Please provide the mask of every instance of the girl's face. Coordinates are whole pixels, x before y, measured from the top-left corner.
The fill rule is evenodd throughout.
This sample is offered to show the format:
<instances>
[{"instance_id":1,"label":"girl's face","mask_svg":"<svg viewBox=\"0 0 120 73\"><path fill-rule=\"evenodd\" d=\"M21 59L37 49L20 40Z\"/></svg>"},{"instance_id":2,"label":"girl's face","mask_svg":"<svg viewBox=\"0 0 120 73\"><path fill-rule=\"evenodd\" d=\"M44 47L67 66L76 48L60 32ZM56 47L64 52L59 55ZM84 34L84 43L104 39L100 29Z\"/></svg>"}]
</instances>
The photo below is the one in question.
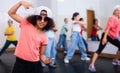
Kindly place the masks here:
<instances>
[{"instance_id":1,"label":"girl's face","mask_svg":"<svg viewBox=\"0 0 120 73\"><path fill-rule=\"evenodd\" d=\"M98 20L97 21L96 19L95 24L98 24Z\"/></svg>"},{"instance_id":2,"label":"girl's face","mask_svg":"<svg viewBox=\"0 0 120 73\"><path fill-rule=\"evenodd\" d=\"M67 25L68 22L68 19L66 19L68 18L64 19L64 21Z\"/></svg>"},{"instance_id":3,"label":"girl's face","mask_svg":"<svg viewBox=\"0 0 120 73\"><path fill-rule=\"evenodd\" d=\"M75 18L74 16L74 20L79 21L80 17L78 14Z\"/></svg>"},{"instance_id":4,"label":"girl's face","mask_svg":"<svg viewBox=\"0 0 120 73\"><path fill-rule=\"evenodd\" d=\"M117 8L114 12L115 15L119 17L120 17L120 8Z\"/></svg>"},{"instance_id":5,"label":"girl's face","mask_svg":"<svg viewBox=\"0 0 120 73\"><path fill-rule=\"evenodd\" d=\"M8 22L8 25L11 26L12 26L12 24L9 20Z\"/></svg>"},{"instance_id":6,"label":"girl's face","mask_svg":"<svg viewBox=\"0 0 120 73\"><path fill-rule=\"evenodd\" d=\"M36 24L37 28L38 28L42 29L46 26L48 22L44 20L46 19L45 18L40 16L39 16L36 22L37 26Z\"/></svg>"}]
</instances>

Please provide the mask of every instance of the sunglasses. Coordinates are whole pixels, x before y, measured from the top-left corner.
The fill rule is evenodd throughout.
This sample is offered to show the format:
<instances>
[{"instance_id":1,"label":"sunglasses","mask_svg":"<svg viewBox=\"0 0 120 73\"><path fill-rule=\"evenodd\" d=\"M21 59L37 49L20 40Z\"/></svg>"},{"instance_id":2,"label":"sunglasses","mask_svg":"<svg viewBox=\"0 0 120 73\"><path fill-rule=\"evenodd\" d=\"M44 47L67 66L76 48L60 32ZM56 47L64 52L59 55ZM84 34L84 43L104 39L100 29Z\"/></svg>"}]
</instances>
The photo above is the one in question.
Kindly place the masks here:
<instances>
[{"instance_id":1,"label":"sunglasses","mask_svg":"<svg viewBox=\"0 0 120 73\"><path fill-rule=\"evenodd\" d=\"M42 20L43 18L41 15L37 15L36 19L38 20ZM45 21L49 21L50 18L49 17L45 17L44 20Z\"/></svg>"},{"instance_id":2,"label":"sunglasses","mask_svg":"<svg viewBox=\"0 0 120 73\"><path fill-rule=\"evenodd\" d=\"M47 17L47 14L40 13L42 14L39 15Z\"/></svg>"}]
</instances>

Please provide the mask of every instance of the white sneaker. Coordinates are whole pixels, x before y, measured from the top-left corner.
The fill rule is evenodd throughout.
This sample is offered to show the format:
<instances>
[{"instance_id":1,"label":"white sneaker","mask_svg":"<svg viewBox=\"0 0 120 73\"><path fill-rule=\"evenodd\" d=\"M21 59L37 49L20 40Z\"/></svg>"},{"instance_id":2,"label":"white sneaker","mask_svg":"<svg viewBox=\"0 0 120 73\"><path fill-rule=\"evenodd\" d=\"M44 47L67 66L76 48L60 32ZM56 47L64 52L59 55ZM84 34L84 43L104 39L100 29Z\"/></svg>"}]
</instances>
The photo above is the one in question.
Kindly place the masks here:
<instances>
[{"instance_id":1,"label":"white sneaker","mask_svg":"<svg viewBox=\"0 0 120 73\"><path fill-rule=\"evenodd\" d=\"M89 61L91 59L87 57L81 57L81 60L84 60Z\"/></svg>"},{"instance_id":2,"label":"white sneaker","mask_svg":"<svg viewBox=\"0 0 120 73\"><path fill-rule=\"evenodd\" d=\"M118 66L116 65L120 66L120 61L114 61L114 59L112 63L114 66Z\"/></svg>"},{"instance_id":3,"label":"white sneaker","mask_svg":"<svg viewBox=\"0 0 120 73\"><path fill-rule=\"evenodd\" d=\"M64 51L65 55L67 52L68 51Z\"/></svg>"},{"instance_id":4,"label":"white sneaker","mask_svg":"<svg viewBox=\"0 0 120 73\"><path fill-rule=\"evenodd\" d=\"M64 61L64 63L69 63L69 60L65 58Z\"/></svg>"}]
</instances>

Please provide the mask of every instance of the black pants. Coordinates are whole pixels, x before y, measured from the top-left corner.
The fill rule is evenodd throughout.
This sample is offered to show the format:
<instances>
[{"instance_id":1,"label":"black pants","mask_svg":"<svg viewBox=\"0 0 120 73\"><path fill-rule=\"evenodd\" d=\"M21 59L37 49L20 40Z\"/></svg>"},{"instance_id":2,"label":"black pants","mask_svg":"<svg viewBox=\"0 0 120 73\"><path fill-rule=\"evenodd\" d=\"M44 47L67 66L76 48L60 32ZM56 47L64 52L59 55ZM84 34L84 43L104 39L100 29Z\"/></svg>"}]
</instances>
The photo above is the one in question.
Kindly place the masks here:
<instances>
[{"instance_id":1,"label":"black pants","mask_svg":"<svg viewBox=\"0 0 120 73\"><path fill-rule=\"evenodd\" d=\"M16 61L14 66L13 71L12 73L43 73L43 71L40 61L34 62L32 62L26 61L17 57L16 56Z\"/></svg>"},{"instance_id":2,"label":"black pants","mask_svg":"<svg viewBox=\"0 0 120 73\"><path fill-rule=\"evenodd\" d=\"M0 52L0 57L2 55L9 46L9 45L13 44L16 48L16 46L18 42L17 40L13 41L6 40L6 41L3 47Z\"/></svg>"},{"instance_id":3,"label":"black pants","mask_svg":"<svg viewBox=\"0 0 120 73\"><path fill-rule=\"evenodd\" d=\"M107 43L108 42L109 42L115 46L118 47L118 48L120 52L120 41L118 39L114 39L114 41L111 37L107 36L107 42L103 45L102 46L102 41L104 36L104 32L102 35L102 38L101 38L98 50L95 52L98 54L100 54L103 50L105 47ZM108 51L109 51L109 50L108 49Z\"/></svg>"}]
</instances>

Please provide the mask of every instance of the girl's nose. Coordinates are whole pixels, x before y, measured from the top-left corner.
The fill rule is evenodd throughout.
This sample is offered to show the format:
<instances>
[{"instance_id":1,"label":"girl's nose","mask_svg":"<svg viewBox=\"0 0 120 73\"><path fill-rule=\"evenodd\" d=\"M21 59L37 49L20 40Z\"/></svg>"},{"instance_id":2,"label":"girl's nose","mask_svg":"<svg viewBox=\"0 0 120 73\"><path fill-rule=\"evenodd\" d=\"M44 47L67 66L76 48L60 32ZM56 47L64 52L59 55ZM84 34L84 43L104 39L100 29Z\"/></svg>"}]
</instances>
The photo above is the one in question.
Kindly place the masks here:
<instances>
[{"instance_id":1,"label":"girl's nose","mask_svg":"<svg viewBox=\"0 0 120 73\"><path fill-rule=\"evenodd\" d=\"M44 19L42 19L41 22L44 22Z\"/></svg>"}]
</instances>

